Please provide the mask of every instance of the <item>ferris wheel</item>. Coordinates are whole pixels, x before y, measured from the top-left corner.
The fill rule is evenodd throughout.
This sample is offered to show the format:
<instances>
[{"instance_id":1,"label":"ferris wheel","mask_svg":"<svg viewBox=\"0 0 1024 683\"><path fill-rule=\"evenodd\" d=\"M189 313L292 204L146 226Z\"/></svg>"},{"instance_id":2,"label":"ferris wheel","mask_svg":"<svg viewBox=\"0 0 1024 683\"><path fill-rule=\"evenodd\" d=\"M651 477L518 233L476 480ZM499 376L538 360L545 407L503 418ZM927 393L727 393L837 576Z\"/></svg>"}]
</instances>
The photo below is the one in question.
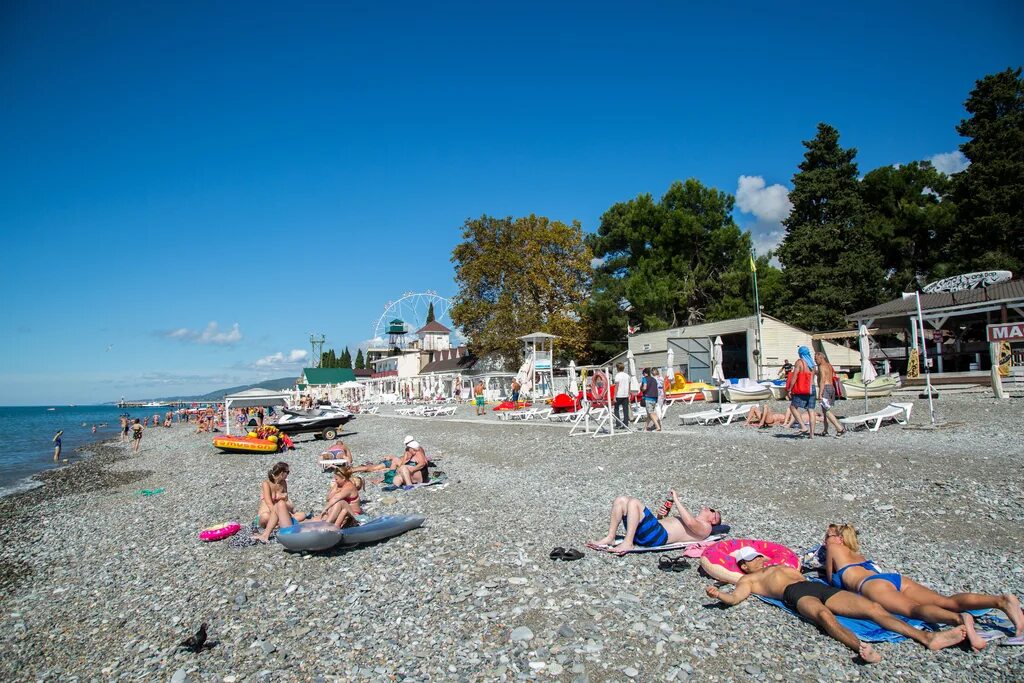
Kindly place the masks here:
<instances>
[{"instance_id":1,"label":"ferris wheel","mask_svg":"<svg viewBox=\"0 0 1024 683\"><path fill-rule=\"evenodd\" d=\"M453 331L453 339L459 336L455 331L450 316L451 301L431 290L423 292L406 292L396 300L387 302L382 313L375 322L372 340L379 342L387 342L389 335L390 323L395 320L403 321L405 331L410 334L414 333L425 325L429 309L433 306L435 320Z\"/></svg>"}]
</instances>

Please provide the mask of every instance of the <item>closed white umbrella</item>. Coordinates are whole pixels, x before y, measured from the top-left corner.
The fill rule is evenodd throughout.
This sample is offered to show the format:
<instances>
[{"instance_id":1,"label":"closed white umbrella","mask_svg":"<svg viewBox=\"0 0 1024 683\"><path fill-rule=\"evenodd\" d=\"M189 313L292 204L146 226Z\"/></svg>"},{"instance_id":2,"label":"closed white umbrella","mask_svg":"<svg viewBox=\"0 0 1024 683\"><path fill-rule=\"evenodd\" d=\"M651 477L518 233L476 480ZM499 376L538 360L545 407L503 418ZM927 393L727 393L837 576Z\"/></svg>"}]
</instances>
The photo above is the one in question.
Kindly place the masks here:
<instances>
[{"instance_id":1,"label":"closed white umbrella","mask_svg":"<svg viewBox=\"0 0 1024 683\"><path fill-rule=\"evenodd\" d=\"M674 381L674 376L675 372L674 367L674 352L673 348L669 347L667 353L665 373L665 377L670 383Z\"/></svg>"},{"instance_id":2,"label":"closed white umbrella","mask_svg":"<svg viewBox=\"0 0 1024 683\"><path fill-rule=\"evenodd\" d=\"M718 384L719 392L719 402L721 405L722 399L722 386L725 382L723 366L723 342L720 336L717 336L714 341L712 379Z\"/></svg>"},{"instance_id":3,"label":"closed white umbrella","mask_svg":"<svg viewBox=\"0 0 1024 683\"><path fill-rule=\"evenodd\" d=\"M574 397L576 396L579 390L577 386L577 369L574 360L569 362L568 371L568 378L567 393Z\"/></svg>"},{"instance_id":4,"label":"closed white umbrella","mask_svg":"<svg viewBox=\"0 0 1024 683\"><path fill-rule=\"evenodd\" d=\"M636 364L633 352L630 349L627 353L627 358L628 372L630 376L630 389L631 391L639 388L639 382L637 378Z\"/></svg>"},{"instance_id":5,"label":"closed white umbrella","mask_svg":"<svg viewBox=\"0 0 1024 683\"><path fill-rule=\"evenodd\" d=\"M868 398L867 385L878 377L873 365L870 360L870 335L866 325L862 324L859 330L859 341L861 368L861 379L864 386L864 409L866 414L868 411Z\"/></svg>"}]
</instances>

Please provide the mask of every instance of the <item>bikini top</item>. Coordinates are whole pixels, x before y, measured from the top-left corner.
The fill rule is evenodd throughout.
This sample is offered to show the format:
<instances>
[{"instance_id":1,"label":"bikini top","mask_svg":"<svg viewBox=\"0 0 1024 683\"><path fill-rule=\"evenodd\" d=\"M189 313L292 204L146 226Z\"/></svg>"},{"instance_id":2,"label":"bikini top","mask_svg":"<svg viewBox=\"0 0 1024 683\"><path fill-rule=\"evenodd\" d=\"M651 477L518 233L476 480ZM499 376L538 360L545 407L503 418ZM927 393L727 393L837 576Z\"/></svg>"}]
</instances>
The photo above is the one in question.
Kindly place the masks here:
<instances>
[{"instance_id":1,"label":"bikini top","mask_svg":"<svg viewBox=\"0 0 1024 683\"><path fill-rule=\"evenodd\" d=\"M834 587L843 588L842 577L843 573L848 569L854 567L861 567L875 573L881 573L880 569L875 564L872 560L867 560L857 563L850 563L840 568L832 574L831 582Z\"/></svg>"}]
</instances>

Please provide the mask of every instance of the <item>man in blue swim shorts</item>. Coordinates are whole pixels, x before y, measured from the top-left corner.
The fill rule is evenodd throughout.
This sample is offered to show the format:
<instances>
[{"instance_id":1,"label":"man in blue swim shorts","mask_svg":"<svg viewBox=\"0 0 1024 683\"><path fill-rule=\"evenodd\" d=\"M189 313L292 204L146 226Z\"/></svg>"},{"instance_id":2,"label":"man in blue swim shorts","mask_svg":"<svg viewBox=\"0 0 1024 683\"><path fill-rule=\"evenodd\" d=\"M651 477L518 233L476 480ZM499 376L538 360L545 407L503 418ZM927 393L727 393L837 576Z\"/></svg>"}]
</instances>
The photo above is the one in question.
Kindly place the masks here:
<instances>
[{"instance_id":1,"label":"man in blue swim shorts","mask_svg":"<svg viewBox=\"0 0 1024 683\"><path fill-rule=\"evenodd\" d=\"M658 509L656 516L639 499L623 496L618 497L613 501L608 534L605 538L588 541L586 545L594 550L605 550L621 555L639 547L655 547L670 544L693 541L703 541L711 535L713 526L721 523L721 513L712 508L705 507L695 516L682 506L674 489ZM620 523L625 527L624 539L617 545L613 546Z\"/></svg>"}]
</instances>

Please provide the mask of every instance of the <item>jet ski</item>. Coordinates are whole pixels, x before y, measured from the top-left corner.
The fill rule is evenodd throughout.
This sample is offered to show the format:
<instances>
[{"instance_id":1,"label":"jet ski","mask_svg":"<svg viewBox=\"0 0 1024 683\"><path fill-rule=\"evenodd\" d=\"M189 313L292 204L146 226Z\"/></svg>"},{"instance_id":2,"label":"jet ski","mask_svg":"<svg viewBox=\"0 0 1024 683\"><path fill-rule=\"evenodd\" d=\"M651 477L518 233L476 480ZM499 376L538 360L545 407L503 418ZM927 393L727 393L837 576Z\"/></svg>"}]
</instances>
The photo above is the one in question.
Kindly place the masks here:
<instances>
[{"instance_id":1,"label":"jet ski","mask_svg":"<svg viewBox=\"0 0 1024 683\"><path fill-rule=\"evenodd\" d=\"M330 439L336 438L343 425L356 418L354 414L344 409L326 406L306 410L286 408L281 411L281 416L275 425L281 432L290 436L305 434L314 434L317 438Z\"/></svg>"}]
</instances>

